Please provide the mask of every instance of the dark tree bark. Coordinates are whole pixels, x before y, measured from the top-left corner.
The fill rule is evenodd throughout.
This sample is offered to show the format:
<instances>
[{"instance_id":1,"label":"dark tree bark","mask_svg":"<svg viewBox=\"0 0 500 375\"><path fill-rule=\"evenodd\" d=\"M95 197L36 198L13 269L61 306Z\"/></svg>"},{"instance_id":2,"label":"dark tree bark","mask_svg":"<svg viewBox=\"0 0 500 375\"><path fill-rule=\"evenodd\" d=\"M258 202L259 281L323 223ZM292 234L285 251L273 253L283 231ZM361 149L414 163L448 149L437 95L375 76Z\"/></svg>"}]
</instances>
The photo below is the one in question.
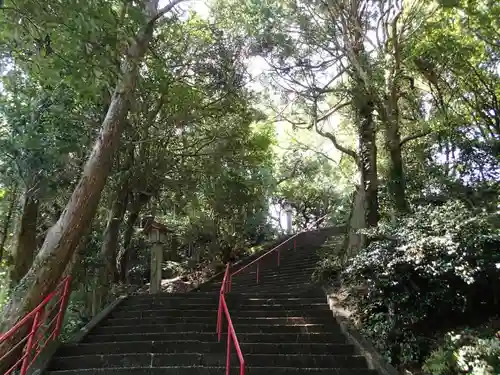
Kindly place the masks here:
<instances>
[{"instance_id":1,"label":"dark tree bark","mask_svg":"<svg viewBox=\"0 0 500 375\"><path fill-rule=\"evenodd\" d=\"M385 129L385 147L389 157L388 188L389 197L397 214L406 214L409 210L406 194L406 186L404 168L402 157L402 144L400 130L400 112L399 108L400 88L400 82L402 74L401 63L401 54L397 29L397 24L399 17L403 13L399 12L390 23L391 36L390 41L386 41L386 54L391 56L391 60L387 71L386 94L386 99L377 101L384 107L378 109Z\"/></svg>"},{"instance_id":2,"label":"dark tree bark","mask_svg":"<svg viewBox=\"0 0 500 375\"><path fill-rule=\"evenodd\" d=\"M351 77L353 81L353 104L358 124L359 167L361 174L361 182L364 193L365 223L367 227L373 227L378 225L379 215L377 157L376 132L374 117L375 104L374 95L371 88L369 70L369 61L363 44L364 40L360 29L355 28L353 35L351 55L351 62L353 66L351 70ZM358 25L362 25L363 21L358 13L359 4L355 0L352 4L352 12L351 17L355 20Z\"/></svg>"},{"instance_id":3,"label":"dark tree bark","mask_svg":"<svg viewBox=\"0 0 500 375\"><path fill-rule=\"evenodd\" d=\"M149 195L138 193L131 205L130 211L126 221L124 236L123 241L123 245L118 254L116 261L118 265L119 271L120 281L126 282L127 277L130 258L131 257L130 250L130 245L133 235L134 231L134 227L139 217L141 211L145 204L149 201L150 197Z\"/></svg>"},{"instance_id":4,"label":"dark tree bark","mask_svg":"<svg viewBox=\"0 0 500 375\"><path fill-rule=\"evenodd\" d=\"M125 181L120 188L110 210L107 224L104 235L101 251L101 255L105 264L106 274L106 282L114 282L118 281L118 270L116 265L116 261L118 253L119 237L120 227L123 220L126 209L128 192L128 185Z\"/></svg>"},{"instance_id":5,"label":"dark tree bark","mask_svg":"<svg viewBox=\"0 0 500 375\"><path fill-rule=\"evenodd\" d=\"M129 186L130 172L134 159L134 147L131 145L126 156L126 159L122 169L124 173L119 185L117 193L110 210L109 215L101 249L101 255L105 264L105 283L116 282L120 279L117 266L117 259L119 248L119 241L120 227L123 221L127 206L129 194Z\"/></svg>"},{"instance_id":6,"label":"dark tree bark","mask_svg":"<svg viewBox=\"0 0 500 375\"><path fill-rule=\"evenodd\" d=\"M399 127L394 127L387 130L386 148L389 153L389 164L388 187L388 193L398 214L406 214L409 210L406 194L406 184L404 168L402 157L401 138L399 131Z\"/></svg>"},{"instance_id":7,"label":"dark tree bark","mask_svg":"<svg viewBox=\"0 0 500 375\"><path fill-rule=\"evenodd\" d=\"M358 104L357 109L359 120L358 142L359 146L359 166L361 173L361 183L365 193L364 196L365 218L367 227L372 227L377 226L379 218L378 185L377 166L377 154L376 139L375 124L373 116L373 103L366 95Z\"/></svg>"},{"instance_id":8,"label":"dark tree bark","mask_svg":"<svg viewBox=\"0 0 500 375\"><path fill-rule=\"evenodd\" d=\"M23 194L22 201L22 207L20 220L16 232L15 248L12 254L12 265L10 273L10 279L12 287L15 287L26 274L32 265L37 246L37 226L40 202L31 188Z\"/></svg>"}]
</instances>

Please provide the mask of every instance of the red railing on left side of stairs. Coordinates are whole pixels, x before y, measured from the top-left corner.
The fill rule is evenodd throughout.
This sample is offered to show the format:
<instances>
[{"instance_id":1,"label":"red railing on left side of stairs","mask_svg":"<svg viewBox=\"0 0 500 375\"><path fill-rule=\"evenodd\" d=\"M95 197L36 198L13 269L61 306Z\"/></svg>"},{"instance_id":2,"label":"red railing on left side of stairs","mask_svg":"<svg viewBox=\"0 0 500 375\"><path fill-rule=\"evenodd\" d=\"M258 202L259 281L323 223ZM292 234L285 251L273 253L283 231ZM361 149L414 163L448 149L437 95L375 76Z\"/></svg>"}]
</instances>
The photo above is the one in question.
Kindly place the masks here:
<instances>
[{"instance_id":1,"label":"red railing on left side of stairs","mask_svg":"<svg viewBox=\"0 0 500 375\"><path fill-rule=\"evenodd\" d=\"M0 347L9 340L17 340L14 346L0 358L0 363L7 359L16 351L20 351L18 360L3 374L6 375L17 373L20 375L25 375L34 362L49 342L58 338L63 323L63 319L70 291L71 276L64 278L52 292L33 310L29 313L7 332L0 336Z\"/></svg>"},{"instance_id":2,"label":"red railing on left side of stairs","mask_svg":"<svg viewBox=\"0 0 500 375\"><path fill-rule=\"evenodd\" d=\"M219 343L221 340L222 333L223 315L224 315L227 321L228 326L228 330L226 362L226 375L230 375L231 344L234 344L235 348L240 364L240 375L245 375L245 363L244 359L229 312L225 298L225 293L230 290L230 263L227 263L226 268L219 295L219 303L217 323L217 332Z\"/></svg>"}]
</instances>

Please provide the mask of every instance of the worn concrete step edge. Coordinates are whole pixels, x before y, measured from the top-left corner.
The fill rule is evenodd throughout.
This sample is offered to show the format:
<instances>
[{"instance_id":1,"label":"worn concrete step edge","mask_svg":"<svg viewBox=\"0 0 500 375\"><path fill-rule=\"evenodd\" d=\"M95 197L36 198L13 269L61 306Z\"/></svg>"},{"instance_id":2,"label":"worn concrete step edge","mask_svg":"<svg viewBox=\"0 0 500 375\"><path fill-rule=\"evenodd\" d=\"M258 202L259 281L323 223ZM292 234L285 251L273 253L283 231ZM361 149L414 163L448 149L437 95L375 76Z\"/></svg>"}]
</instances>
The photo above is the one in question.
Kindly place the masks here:
<instances>
[{"instance_id":1,"label":"worn concrete step edge","mask_svg":"<svg viewBox=\"0 0 500 375\"><path fill-rule=\"evenodd\" d=\"M216 340L215 332L213 333L186 332L182 333L174 332L176 333L139 333L117 334L90 334L84 338L83 343L97 343L112 342L139 341L143 340L152 341L170 341L175 340L180 341L207 342L212 338ZM274 333L270 334L262 333L238 333L238 340L241 342L265 342L269 343L292 342L303 343L301 342L322 343L331 343L340 342L345 343L346 339L342 334L336 333ZM224 332L223 336L227 336Z\"/></svg>"},{"instance_id":2,"label":"worn concrete step edge","mask_svg":"<svg viewBox=\"0 0 500 375\"><path fill-rule=\"evenodd\" d=\"M218 353L176 353L162 354L144 353L140 354L132 353L126 353L107 355L85 355L57 357L52 360L49 369L79 369L103 367L108 368L131 367L160 367L174 365L188 365L221 366L225 364L226 354L222 351ZM313 355L305 353L292 355L260 354L244 354L246 366L256 365L261 366L280 366L304 368L314 367L319 368L366 368L366 361L363 356L355 355ZM230 361L235 365L239 362L237 356L233 355Z\"/></svg>"},{"instance_id":3,"label":"worn concrete step edge","mask_svg":"<svg viewBox=\"0 0 500 375\"><path fill-rule=\"evenodd\" d=\"M268 311L269 310L274 310L291 309L296 310L312 308L320 310L329 309L328 305L324 302L317 302L299 301L295 303L284 304L276 303L246 304L228 300L227 303L228 308L232 311L249 310L253 311L262 310ZM172 310L181 311L191 311L197 309L203 311L210 311L218 308L218 302L213 302L208 304L186 304L178 306L165 305L161 304L150 304L140 305L122 306L114 310L114 312L120 312L124 311L129 312L137 312L146 310L153 311L168 311Z\"/></svg>"},{"instance_id":4,"label":"worn concrete step edge","mask_svg":"<svg viewBox=\"0 0 500 375\"><path fill-rule=\"evenodd\" d=\"M120 318L106 319L100 326L110 326L148 324L215 324L216 316L194 317L187 317L179 316L175 317L167 316L163 317L154 317L146 318L142 317ZM252 317L248 318L235 316L232 316L232 320L234 324L282 324L280 325L307 323L314 324L325 324L327 325L333 322L337 324L330 314L324 316L310 317L297 316L275 317Z\"/></svg>"},{"instance_id":5,"label":"worn concrete step edge","mask_svg":"<svg viewBox=\"0 0 500 375\"><path fill-rule=\"evenodd\" d=\"M209 342L189 341L183 341L173 340L171 341L134 341L99 343L89 343L65 344L58 350L57 355L61 357L66 356L70 356L91 354L98 354L102 355L127 353L131 352L138 353L175 353L192 352L193 346L205 353L219 353L223 347L220 343L213 340ZM303 352L311 354L351 355L356 353L355 347L351 344L343 343L278 343L244 342L240 344L243 353L276 354L283 354Z\"/></svg>"},{"instance_id":6,"label":"worn concrete step edge","mask_svg":"<svg viewBox=\"0 0 500 375\"><path fill-rule=\"evenodd\" d=\"M104 374L121 375L174 375L216 375L225 374L226 367L188 366L172 366L166 367L146 368L142 367L130 368L123 367L114 369L100 368L81 370L73 370L51 371L47 374L56 375L100 375ZM323 368L304 368L300 369L292 367L251 367L247 366L245 373L249 375L257 374L261 375L312 374L345 375L376 375L377 371L365 369L355 369ZM230 369L236 372L239 367L235 366Z\"/></svg>"},{"instance_id":7,"label":"worn concrete step edge","mask_svg":"<svg viewBox=\"0 0 500 375\"><path fill-rule=\"evenodd\" d=\"M124 326L100 326L91 331L94 334L110 334L133 333L147 333L176 332L180 333L189 332L214 332L214 327L213 322L204 324L194 324L190 323L182 324L143 324ZM278 325L242 324L234 323L236 329L238 334L243 333L321 333L341 333L340 326L334 324L332 319L332 324L327 325L323 324L310 324Z\"/></svg>"},{"instance_id":8,"label":"worn concrete step edge","mask_svg":"<svg viewBox=\"0 0 500 375\"><path fill-rule=\"evenodd\" d=\"M186 310L164 309L153 310L131 311L121 311L113 312L109 318L152 317L178 316L185 317L196 317L200 315L216 317L217 313L217 309L209 310ZM248 317L283 317L300 316L304 317L317 316L331 316L331 312L327 309L304 310L280 309L264 309L249 310L238 310L240 311L237 315L234 310L230 311L231 316Z\"/></svg>"}]
</instances>

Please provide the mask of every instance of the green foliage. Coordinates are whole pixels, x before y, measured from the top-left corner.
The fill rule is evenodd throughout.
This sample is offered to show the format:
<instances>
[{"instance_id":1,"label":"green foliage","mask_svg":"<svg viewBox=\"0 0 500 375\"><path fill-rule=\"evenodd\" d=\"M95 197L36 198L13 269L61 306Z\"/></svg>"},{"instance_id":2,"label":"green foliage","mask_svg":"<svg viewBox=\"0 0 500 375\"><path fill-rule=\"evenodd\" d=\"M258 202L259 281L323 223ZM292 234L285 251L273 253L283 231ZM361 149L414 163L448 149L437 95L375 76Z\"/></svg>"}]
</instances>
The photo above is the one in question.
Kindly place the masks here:
<instances>
[{"instance_id":1,"label":"green foliage","mask_svg":"<svg viewBox=\"0 0 500 375\"><path fill-rule=\"evenodd\" d=\"M294 227L302 229L327 214L337 226L344 223L348 216L349 200L349 189L343 184L341 174L326 157L314 153L294 150L286 153L279 159L276 167L278 184L272 200L283 210L288 203L293 209Z\"/></svg>"},{"instance_id":2,"label":"green foliage","mask_svg":"<svg viewBox=\"0 0 500 375\"><path fill-rule=\"evenodd\" d=\"M356 294L356 304L363 332L373 339L379 350L393 363L403 364L421 360L427 353L429 347L428 338L439 331L487 318L498 312L498 292L494 284L500 275L500 255L498 251L500 244L499 216L467 210L462 203L450 202L439 207L429 206L419 208L414 215L401 219L397 222L380 226L378 230L368 233L373 239L369 246L349 262L342 276L344 285L352 289L360 288L363 292Z\"/></svg>"},{"instance_id":3,"label":"green foliage","mask_svg":"<svg viewBox=\"0 0 500 375\"><path fill-rule=\"evenodd\" d=\"M479 332L469 329L458 332L450 332L446 334L442 344L429 355L423 366L423 370L432 375L443 375L463 373L477 375L495 375L500 373L500 331L496 332L490 330L489 332Z\"/></svg>"},{"instance_id":4,"label":"green foliage","mask_svg":"<svg viewBox=\"0 0 500 375\"><path fill-rule=\"evenodd\" d=\"M342 254L342 250L344 243L343 237L339 236L330 239L324 244L318 254L321 260L318 263L312 277L316 282L324 284L335 284L344 267Z\"/></svg>"},{"instance_id":5,"label":"green foliage","mask_svg":"<svg viewBox=\"0 0 500 375\"><path fill-rule=\"evenodd\" d=\"M7 301L9 296L9 290L10 292L9 285L8 270L7 265L5 261L1 261L0 264L0 309L2 308Z\"/></svg>"}]
</instances>

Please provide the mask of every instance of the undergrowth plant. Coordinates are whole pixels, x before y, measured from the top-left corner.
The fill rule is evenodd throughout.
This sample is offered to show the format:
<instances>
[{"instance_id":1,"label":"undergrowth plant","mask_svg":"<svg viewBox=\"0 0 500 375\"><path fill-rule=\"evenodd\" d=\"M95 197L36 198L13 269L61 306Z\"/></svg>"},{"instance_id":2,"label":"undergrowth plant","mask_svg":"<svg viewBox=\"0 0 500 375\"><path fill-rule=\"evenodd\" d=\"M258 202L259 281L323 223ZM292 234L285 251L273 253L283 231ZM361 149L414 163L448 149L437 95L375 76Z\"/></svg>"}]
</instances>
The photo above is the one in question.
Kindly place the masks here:
<instances>
[{"instance_id":1,"label":"undergrowth plant","mask_svg":"<svg viewBox=\"0 0 500 375\"><path fill-rule=\"evenodd\" d=\"M384 224L368 235L381 240L373 241L341 270L340 277L343 286L350 289L362 333L372 340L377 349L394 365L404 365L422 362L433 349L435 340L456 327L478 326L500 311L500 290L497 283L500 278L500 222L498 214L471 211L459 202L450 202L440 206L427 206L418 208L413 214L396 222ZM476 341L474 348L490 345L493 352L496 341ZM337 271L338 265L331 262L330 267ZM435 355L449 355L438 350Z\"/></svg>"}]
</instances>

